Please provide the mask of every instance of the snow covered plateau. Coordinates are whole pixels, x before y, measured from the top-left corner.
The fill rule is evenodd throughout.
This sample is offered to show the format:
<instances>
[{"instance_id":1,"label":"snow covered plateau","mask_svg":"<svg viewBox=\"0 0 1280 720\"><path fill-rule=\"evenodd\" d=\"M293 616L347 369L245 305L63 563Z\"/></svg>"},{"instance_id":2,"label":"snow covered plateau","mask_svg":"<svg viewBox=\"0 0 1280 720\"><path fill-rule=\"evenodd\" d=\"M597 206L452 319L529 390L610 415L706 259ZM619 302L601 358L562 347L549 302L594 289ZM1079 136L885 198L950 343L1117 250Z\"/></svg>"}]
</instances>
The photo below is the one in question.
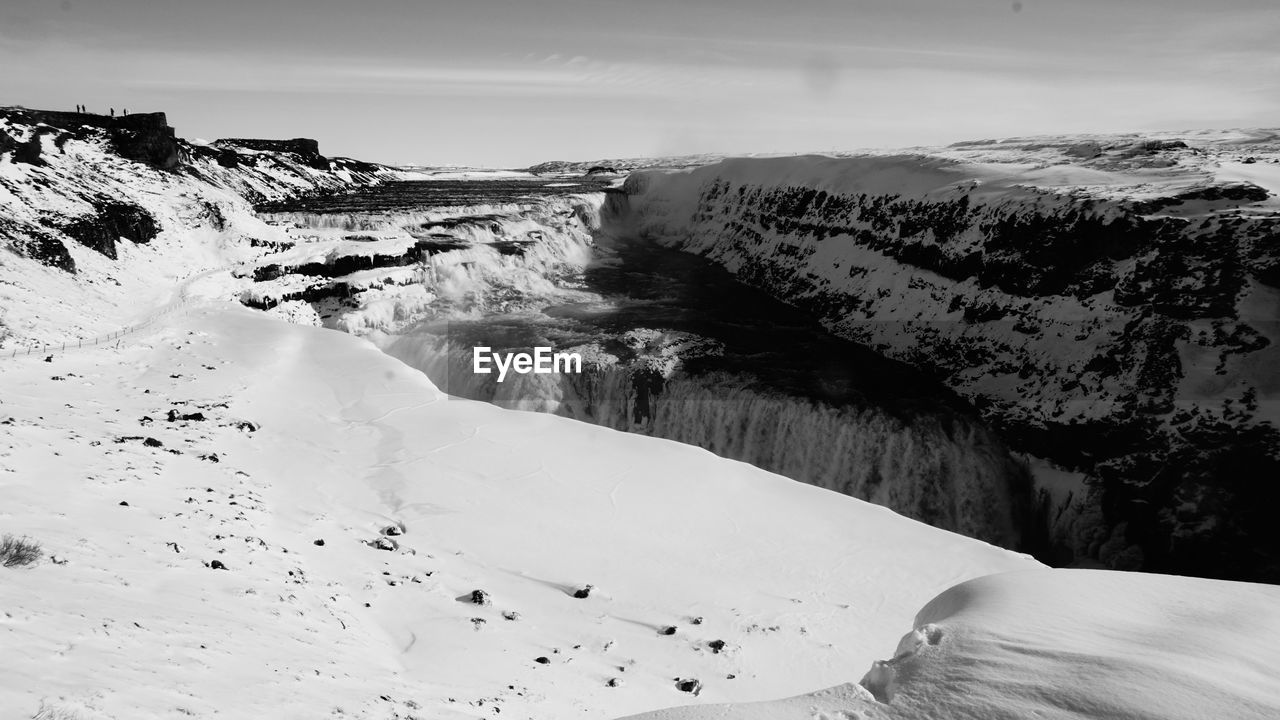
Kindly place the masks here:
<instances>
[{"instance_id":1,"label":"snow covered plateau","mask_svg":"<svg viewBox=\"0 0 1280 720\"><path fill-rule=\"evenodd\" d=\"M454 318L567 298L601 231L628 232L713 259L746 282L818 316L831 330L936 376L984 414L1034 466L1048 506L1074 519L1055 523L1074 564L1276 581L1275 461L1278 143L1270 133L1020 141L891 155L686 161L677 170L557 166L490 177L490 182L543 182L548 192L519 200L489 198L462 170L398 169L321 155L313 141L179 140L160 113L119 118L5 108L0 124L0 533L41 545L35 562L0 563L0 720L199 718L612 718L616 719L1280 718L1280 590L1275 585L1100 569L1050 569L1032 558L676 441L448 396L402 359L414 354L399 332L434 315ZM360 211L361 191L439 182L440 207ZM354 199L350 214L306 212L306 204L341 192Z\"/></svg>"}]
</instances>

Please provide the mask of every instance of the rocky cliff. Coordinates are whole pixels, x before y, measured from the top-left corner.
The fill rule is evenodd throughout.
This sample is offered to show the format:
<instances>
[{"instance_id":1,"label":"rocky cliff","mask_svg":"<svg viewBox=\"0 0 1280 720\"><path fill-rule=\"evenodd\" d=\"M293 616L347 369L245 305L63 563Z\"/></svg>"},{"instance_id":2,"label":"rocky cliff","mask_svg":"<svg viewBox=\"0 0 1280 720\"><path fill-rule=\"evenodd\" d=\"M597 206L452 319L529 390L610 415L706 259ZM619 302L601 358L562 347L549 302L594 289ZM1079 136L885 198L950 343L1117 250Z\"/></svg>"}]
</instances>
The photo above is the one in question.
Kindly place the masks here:
<instances>
[{"instance_id":1,"label":"rocky cliff","mask_svg":"<svg viewBox=\"0 0 1280 720\"><path fill-rule=\"evenodd\" d=\"M113 117L92 114L0 108L0 247L1 300L13 307L27 303L38 310L19 319L0 317L0 345L47 340L54 328L70 328L85 336L130 317L126 309L135 301L143 301L183 277L216 264L249 255L276 234L253 216L252 203L326 194L382 181L393 174L388 168L343 158L323 158L314 143L241 140L213 147L180 140L162 112ZM76 283L43 274L41 267L80 277ZM60 303L41 297L56 292Z\"/></svg>"},{"instance_id":2,"label":"rocky cliff","mask_svg":"<svg viewBox=\"0 0 1280 720\"><path fill-rule=\"evenodd\" d=\"M13 250L74 273L75 265L65 247L66 240L75 242L116 259L116 241L148 242L160 231L155 219L143 206L130 202L132 174L178 191L184 183L195 181L233 190L252 201L277 200L340 189L369 182L383 170L379 166L345 159L323 159L314 140L221 140L212 147L191 144L177 138L162 112L112 117L91 114L11 108L0 110L0 162L9 166L0 178L14 212L0 226ZM111 164L114 176L92 177L91 167Z\"/></svg>"},{"instance_id":3,"label":"rocky cliff","mask_svg":"<svg viewBox=\"0 0 1280 720\"><path fill-rule=\"evenodd\" d=\"M1272 132L1196 138L1083 138L974 144L912 155L731 160L687 172L637 172L626 181L630 223L646 237L715 259L745 281L815 314L833 331L932 373L969 400L1022 451L1087 478L1083 488L1043 487L1045 525L1061 561L1257 580L1280 581L1280 526L1271 515L1280 501L1280 439L1275 422L1280 398L1280 276L1280 202L1280 144Z\"/></svg>"}]
</instances>

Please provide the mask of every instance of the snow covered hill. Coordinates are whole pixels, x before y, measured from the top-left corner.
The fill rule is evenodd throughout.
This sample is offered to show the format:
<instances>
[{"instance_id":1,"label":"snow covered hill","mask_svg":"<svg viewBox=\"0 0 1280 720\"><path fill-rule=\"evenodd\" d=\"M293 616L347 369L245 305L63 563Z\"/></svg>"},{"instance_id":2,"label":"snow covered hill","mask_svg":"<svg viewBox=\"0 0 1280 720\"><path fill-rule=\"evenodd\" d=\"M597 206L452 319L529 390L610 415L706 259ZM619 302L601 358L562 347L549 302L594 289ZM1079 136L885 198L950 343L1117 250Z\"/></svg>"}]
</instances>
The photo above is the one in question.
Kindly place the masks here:
<instances>
[{"instance_id":1,"label":"snow covered hill","mask_svg":"<svg viewBox=\"0 0 1280 720\"><path fill-rule=\"evenodd\" d=\"M318 271L315 287L352 275L409 272L391 261L419 246L391 232L295 227L309 242L254 215L252 202L347 188L405 174L319 155L309 143L236 140L197 146L176 139L161 117L127 121L13 110L0 113L0 323L0 532L41 545L35 563L0 564L0 716L46 720L147 720L151 718L609 718L691 705L656 717L803 718L1078 717L1133 710L1133 717L1270 717L1276 711L1276 591L1268 587L1139 575L1050 571L1028 558L685 445L444 396L422 375L353 334L316 327L307 302L262 292L268 313L245 307L246 294L319 263L340 271L366 257L374 267L336 277ZM369 280L359 306L342 315L358 331L396 321L422 290ZM551 210L564 233L549 242L568 258L595 217L571 203ZM489 255L450 276L466 287L477 264L521 272ZM479 253L502 253L511 237L486 237L474 223ZM1109 673L1075 685L1056 679L1093 671L1097 659ZM293 269L272 280L255 276L270 265ZM110 333L115 342L80 344Z\"/></svg>"},{"instance_id":2,"label":"snow covered hill","mask_svg":"<svg viewBox=\"0 0 1280 720\"><path fill-rule=\"evenodd\" d=\"M41 703L79 710L85 719L282 715L288 717L608 717L689 702L762 701L856 678L891 646L916 609L953 583L997 571L1037 566L1029 559L899 517L884 509L788 480L684 445L443 396L421 375L346 333L283 323L237 305L211 304L181 315L133 344L6 361L1 367L1 530L39 540L54 559L26 569L0 569L1 705L29 718ZM697 698L676 688L676 676L702 682ZM485 591L487 604L472 603L475 590Z\"/></svg>"},{"instance_id":3,"label":"snow covered hill","mask_svg":"<svg viewBox=\"0 0 1280 720\"><path fill-rule=\"evenodd\" d=\"M834 331L933 373L975 404L1024 452L1047 460L1044 504L1063 560L1246 579L1280 579L1280 532L1270 510L1279 502L1280 446L1277 360L1280 310L1280 140L1270 131L1185 136L1044 138L972 144L912 154L729 160L684 172L643 171L630 175L618 222L631 224L645 237L717 260L746 282L812 312Z\"/></svg>"},{"instance_id":4,"label":"snow covered hill","mask_svg":"<svg viewBox=\"0 0 1280 720\"><path fill-rule=\"evenodd\" d=\"M0 256L0 350L9 353L41 345L75 342L142 321L150 311L174 298L182 281L204 271L256 257L284 235L255 218L251 203L335 191L396 176L393 170L352 160L297 153L298 145L244 147L231 140L216 147L192 144L175 138L162 113L110 118L96 115L0 108L0 247L11 252Z\"/></svg>"}]
</instances>

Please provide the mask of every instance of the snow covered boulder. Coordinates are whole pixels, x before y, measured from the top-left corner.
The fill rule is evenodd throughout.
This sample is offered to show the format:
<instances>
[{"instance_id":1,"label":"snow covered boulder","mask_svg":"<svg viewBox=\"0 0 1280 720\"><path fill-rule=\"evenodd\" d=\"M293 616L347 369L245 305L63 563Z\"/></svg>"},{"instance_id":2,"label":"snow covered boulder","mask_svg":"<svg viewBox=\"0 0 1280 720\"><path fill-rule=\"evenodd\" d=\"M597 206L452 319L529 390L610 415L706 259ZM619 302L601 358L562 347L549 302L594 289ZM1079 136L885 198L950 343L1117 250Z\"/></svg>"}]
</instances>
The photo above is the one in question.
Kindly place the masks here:
<instances>
[{"instance_id":1,"label":"snow covered boulder","mask_svg":"<svg viewBox=\"0 0 1280 720\"><path fill-rule=\"evenodd\" d=\"M1130 720L1275 719L1280 713L1280 587L1162 575L1091 570L1029 570L994 574L960 583L937 596L918 613L914 629L901 640L893 659L876 663L859 684L849 683L777 701L679 707L633 716L629 720L1022 720Z\"/></svg>"},{"instance_id":2,"label":"snow covered boulder","mask_svg":"<svg viewBox=\"0 0 1280 720\"><path fill-rule=\"evenodd\" d=\"M959 584L928 603L917 616L914 630L901 640L895 659L877 664L862 682L896 718L1160 718L1168 720L1217 717L1238 719L1280 718L1280 587L1162 575L1086 570L1031 570L992 575Z\"/></svg>"}]
</instances>

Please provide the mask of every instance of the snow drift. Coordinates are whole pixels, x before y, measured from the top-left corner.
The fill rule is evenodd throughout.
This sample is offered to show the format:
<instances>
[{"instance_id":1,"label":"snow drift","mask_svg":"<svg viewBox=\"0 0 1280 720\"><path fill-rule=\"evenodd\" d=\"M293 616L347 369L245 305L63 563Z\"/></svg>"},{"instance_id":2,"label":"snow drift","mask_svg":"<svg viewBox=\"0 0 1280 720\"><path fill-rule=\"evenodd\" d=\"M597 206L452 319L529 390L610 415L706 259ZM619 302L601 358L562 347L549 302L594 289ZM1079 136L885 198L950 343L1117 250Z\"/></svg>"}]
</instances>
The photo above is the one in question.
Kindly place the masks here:
<instances>
[{"instance_id":1,"label":"snow drift","mask_svg":"<svg viewBox=\"0 0 1280 720\"><path fill-rule=\"evenodd\" d=\"M1207 717L1259 720L1280 716L1280 590L1273 586L1178 577L1090 570L1033 570L997 574L961 583L930 601L916 616L915 629L902 638L893 659L877 662L858 685L849 683L786 700L760 703L678 708L635 716L633 720L813 720L946 720L966 718L997 720L1107 718L1111 720L1196 720Z\"/></svg>"}]
</instances>

